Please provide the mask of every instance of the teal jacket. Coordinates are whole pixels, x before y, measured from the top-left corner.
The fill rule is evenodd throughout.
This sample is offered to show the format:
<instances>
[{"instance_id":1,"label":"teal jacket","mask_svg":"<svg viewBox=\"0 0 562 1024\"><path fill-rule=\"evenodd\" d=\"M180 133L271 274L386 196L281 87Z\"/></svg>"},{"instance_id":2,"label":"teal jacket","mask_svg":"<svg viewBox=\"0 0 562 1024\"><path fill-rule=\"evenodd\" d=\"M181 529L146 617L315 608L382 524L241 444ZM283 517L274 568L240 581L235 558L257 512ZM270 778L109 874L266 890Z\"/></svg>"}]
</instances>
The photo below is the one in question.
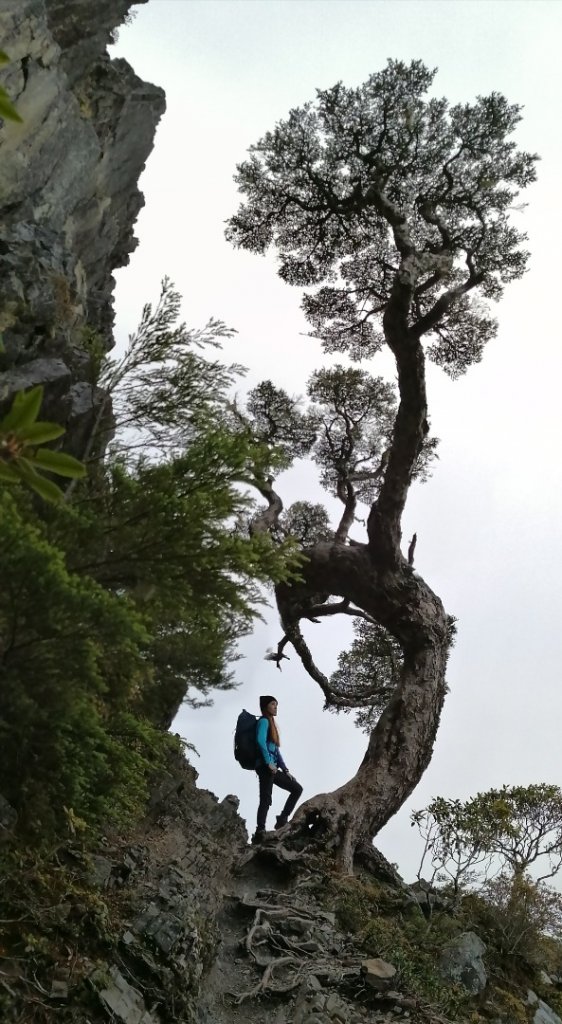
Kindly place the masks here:
<instances>
[{"instance_id":1,"label":"teal jacket","mask_svg":"<svg viewBox=\"0 0 562 1024\"><path fill-rule=\"evenodd\" d=\"M275 765L283 771L288 771L278 746L268 736L269 722L266 717L261 717L258 721L256 729L256 741L258 749L258 759L256 768L271 764Z\"/></svg>"}]
</instances>

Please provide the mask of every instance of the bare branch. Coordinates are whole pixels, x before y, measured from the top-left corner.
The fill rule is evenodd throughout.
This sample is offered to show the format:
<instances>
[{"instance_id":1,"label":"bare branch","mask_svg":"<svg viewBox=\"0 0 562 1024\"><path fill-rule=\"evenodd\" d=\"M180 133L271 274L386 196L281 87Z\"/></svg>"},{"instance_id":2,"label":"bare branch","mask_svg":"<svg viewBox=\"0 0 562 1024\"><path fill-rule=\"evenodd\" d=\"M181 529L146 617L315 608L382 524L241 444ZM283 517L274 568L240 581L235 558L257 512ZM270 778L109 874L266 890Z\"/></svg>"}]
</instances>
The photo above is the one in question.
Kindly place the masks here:
<instances>
[{"instance_id":1,"label":"bare branch","mask_svg":"<svg viewBox=\"0 0 562 1024\"><path fill-rule=\"evenodd\" d=\"M376 688L356 694L351 697L349 695L340 693L330 682L329 678L318 668L297 622L292 624L281 641L278 648L290 641L300 659L303 666L312 679L320 686L325 698L326 707L341 708L357 708L376 695ZM339 612L344 611L340 607Z\"/></svg>"},{"instance_id":2,"label":"bare branch","mask_svg":"<svg viewBox=\"0 0 562 1024\"><path fill-rule=\"evenodd\" d=\"M343 614L354 617L360 618L372 624L376 624L377 620L363 610L349 607L349 600L346 599L341 602L328 604L321 606L314 606L310 609L310 613L306 617L312 620L339 614Z\"/></svg>"},{"instance_id":3,"label":"bare branch","mask_svg":"<svg viewBox=\"0 0 562 1024\"><path fill-rule=\"evenodd\" d=\"M285 635L278 644L276 652L272 652L266 656L265 660L274 661L278 670L281 670L281 660L291 660L287 655L283 653L285 647L290 640L290 636Z\"/></svg>"}]
</instances>

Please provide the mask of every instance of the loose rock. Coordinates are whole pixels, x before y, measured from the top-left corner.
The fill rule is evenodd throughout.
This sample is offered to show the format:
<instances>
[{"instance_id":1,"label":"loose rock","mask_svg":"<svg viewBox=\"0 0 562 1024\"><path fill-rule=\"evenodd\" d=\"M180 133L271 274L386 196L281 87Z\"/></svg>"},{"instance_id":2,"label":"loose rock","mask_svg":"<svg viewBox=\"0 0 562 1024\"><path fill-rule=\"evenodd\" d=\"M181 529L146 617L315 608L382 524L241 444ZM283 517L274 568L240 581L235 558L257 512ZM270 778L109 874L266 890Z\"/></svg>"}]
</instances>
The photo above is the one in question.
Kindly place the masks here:
<instances>
[{"instance_id":1,"label":"loose rock","mask_svg":"<svg viewBox=\"0 0 562 1024\"><path fill-rule=\"evenodd\" d=\"M365 976L366 983L376 990L382 991L389 988L392 981L396 974L396 968L392 965L380 958L373 958L362 962L361 969Z\"/></svg>"}]
</instances>

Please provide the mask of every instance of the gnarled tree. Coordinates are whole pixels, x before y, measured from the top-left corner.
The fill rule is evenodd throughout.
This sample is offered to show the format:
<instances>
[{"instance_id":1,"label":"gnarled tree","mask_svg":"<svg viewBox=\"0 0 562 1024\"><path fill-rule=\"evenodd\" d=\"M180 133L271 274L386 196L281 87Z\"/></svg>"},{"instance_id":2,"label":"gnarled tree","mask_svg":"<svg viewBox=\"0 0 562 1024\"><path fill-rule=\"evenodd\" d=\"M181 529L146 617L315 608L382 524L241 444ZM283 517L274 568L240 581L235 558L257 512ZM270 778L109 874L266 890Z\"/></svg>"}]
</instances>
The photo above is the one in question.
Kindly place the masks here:
<instances>
[{"instance_id":1,"label":"gnarled tree","mask_svg":"<svg viewBox=\"0 0 562 1024\"><path fill-rule=\"evenodd\" d=\"M322 483L340 499L344 513L330 536L304 537L305 562L300 584L277 586L276 595L284 634L276 658L291 643L311 676L322 688L328 705L383 708L370 733L367 750L356 776L333 793L319 795L304 806L294 826L332 843L345 870L407 798L429 763L445 694L445 674L452 625L438 597L413 569L413 543L406 558L401 549L401 520L411 482L431 456L425 378L426 354L454 378L478 360L497 327L487 308L525 269L524 235L510 223L517 192L535 179L535 156L519 151L511 137L521 115L497 92L466 105L449 106L446 100L427 96L435 74L417 60L408 65L393 61L358 88L335 87L318 92L316 101L295 110L252 147L236 178L244 200L226 231L233 244L263 254L272 244L278 252L280 276L289 284L306 287L303 306L314 335L320 337L327 352L342 351L357 361L370 359L386 344L396 362L398 397L386 383L355 369L318 370L308 387L313 409L304 415L288 409L287 399L269 383L253 393L250 411L265 437L276 443L288 437L282 418L302 427L314 458L322 465ZM356 615L393 642L401 663L366 685L326 677L316 665L299 627L303 617L316 620L339 613ZM282 503L271 475L262 466L256 482L268 506L254 529L282 530ZM360 500L369 504L364 543L351 539L349 533ZM295 516L300 530L308 520L301 507Z\"/></svg>"}]
</instances>

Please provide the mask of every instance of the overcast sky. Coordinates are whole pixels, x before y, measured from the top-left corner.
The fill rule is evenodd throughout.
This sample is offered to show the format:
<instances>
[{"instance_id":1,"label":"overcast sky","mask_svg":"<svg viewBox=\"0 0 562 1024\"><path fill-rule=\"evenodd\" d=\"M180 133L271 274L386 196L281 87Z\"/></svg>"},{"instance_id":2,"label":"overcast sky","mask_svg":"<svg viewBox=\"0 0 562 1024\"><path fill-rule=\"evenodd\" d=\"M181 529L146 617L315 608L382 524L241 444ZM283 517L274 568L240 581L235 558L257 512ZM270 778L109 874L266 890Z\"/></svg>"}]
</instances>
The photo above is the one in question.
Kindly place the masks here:
<instances>
[{"instance_id":1,"label":"overcast sky","mask_svg":"<svg viewBox=\"0 0 562 1024\"><path fill-rule=\"evenodd\" d=\"M454 384L432 367L428 379L432 432L441 438L440 458L430 483L413 489L404 520L404 538L417 531L416 567L458 620L458 640L447 673L450 689L431 764L413 796L377 838L377 845L410 880L417 871L421 846L409 824L409 812L438 795L462 798L500 784L561 783L562 659L560 393L562 359L559 335L561 204L560 200L562 67L559 57L562 5L556 0L331 0L151 0L122 31L114 53L127 58L139 75L165 88L168 107L140 185L147 201L135 230L141 242L128 267L117 274L117 339L120 344L137 324L143 302L156 298L161 277L168 274L183 294L185 320L195 327L216 315L238 330L238 339L228 344L227 357L247 365L251 384L267 376L294 394L304 394L308 374L324 360L318 342L305 338L299 291L283 284L275 275L275 260L233 250L223 237L224 221L239 205L232 174L248 147L290 110L339 80L356 86L392 59L419 59L439 69L433 92L464 103L496 89L526 108L517 141L540 155L539 180L525 196L529 206L516 222L527 230L532 258L527 276L509 288L497 311L501 328L481 363ZM232 733L239 709L256 710L259 693L277 695L285 760L309 796L338 787L356 771L367 742L349 719L322 712L322 694L293 658L281 674L262 658L281 636L275 612L243 645L244 660L237 665L238 691L220 696L210 711L181 711L174 728L198 747L200 782L221 797L234 791L241 799L241 811L253 830L257 799L255 775L239 768L232 756ZM351 635L347 623L330 620L306 630L321 667L329 673ZM321 500L309 468L303 466L281 483L285 504L302 497ZM270 815L280 810L280 793Z\"/></svg>"}]
</instances>

